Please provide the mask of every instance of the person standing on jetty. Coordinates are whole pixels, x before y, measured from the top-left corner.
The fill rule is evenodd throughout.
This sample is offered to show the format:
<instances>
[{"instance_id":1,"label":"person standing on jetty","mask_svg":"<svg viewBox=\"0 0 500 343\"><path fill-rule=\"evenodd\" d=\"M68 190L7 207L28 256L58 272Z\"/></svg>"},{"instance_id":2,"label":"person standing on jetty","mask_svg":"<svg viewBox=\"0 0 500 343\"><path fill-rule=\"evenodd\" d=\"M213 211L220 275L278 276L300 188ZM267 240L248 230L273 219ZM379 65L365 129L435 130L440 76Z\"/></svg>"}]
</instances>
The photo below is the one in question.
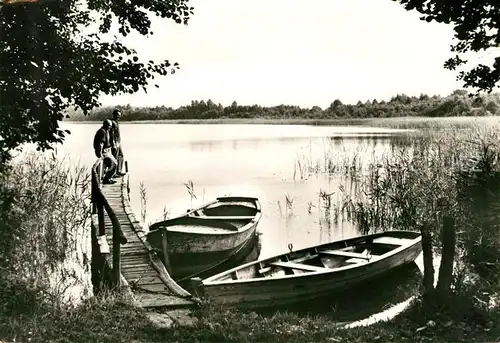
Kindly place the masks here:
<instances>
[{"instance_id":1,"label":"person standing on jetty","mask_svg":"<svg viewBox=\"0 0 500 343\"><path fill-rule=\"evenodd\" d=\"M112 126L110 132L111 141L112 149L112 154L117 162L117 171L116 176L124 176L126 173L123 172L124 158L123 151L121 145L121 138L120 134L119 121L122 115L121 111L118 109L114 109L112 116Z\"/></svg>"},{"instance_id":2,"label":"person standing on jetty","mask_svg":"<svg viewBox=\"0 0 500 343\"><path fill-rule=\"evenodd\" d=\"M110 130L112 126L111 120L104 120L102 127L97 131L95 135L93 144L95 153L98 158L104 158L103 167L108 167L104 177L103 182L105 184L113 184L117 182L111 179L115 174L117 162L111 152L111 147Z\"/></svg>"}]
</instances>

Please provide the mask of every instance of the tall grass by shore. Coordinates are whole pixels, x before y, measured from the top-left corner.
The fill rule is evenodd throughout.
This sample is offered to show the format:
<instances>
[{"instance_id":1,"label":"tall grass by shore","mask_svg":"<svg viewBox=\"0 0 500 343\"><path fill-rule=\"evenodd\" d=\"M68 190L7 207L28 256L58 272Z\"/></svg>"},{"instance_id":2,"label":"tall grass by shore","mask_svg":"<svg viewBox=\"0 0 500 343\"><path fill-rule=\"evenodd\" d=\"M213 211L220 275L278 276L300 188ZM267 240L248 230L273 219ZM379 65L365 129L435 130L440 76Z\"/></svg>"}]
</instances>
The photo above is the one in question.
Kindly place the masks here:
<instances>
[{"instance_id":1,"label":"tall grass by shore","mask_svg":"<svg viewBox=\"0 0 500 343\"><path fill-rule=\"evenodd\" d=\"M347 192L343 186L339 186L339 195L333 201L324 190L319 190L319 201L323 203L323 215L328 221L333 213L354 223L363 234L380 230L398 229L407 230L430 230L433 246L437 252L441 246L441 229L445 215L454 218L457 236L457 246L454 290L471 287L471 280L475 280L482 295L477 301L487 303L498 300L499 282L496 276L500 270L500 232L498 223L500 218L500 125L453 125L441 121L441 125L416 132L410 132L393 141L394 145L390 151L374 158L368 163L363 163L356 153L337 150L335 154L327 152L323 161L301 161L300 166L306 166L308 174L326 174L339 180L354 181L357 185Z\"/></svg>"},{"instance_id":2,"label":"tall grass by shore","mask_svg":"<svg viewBox=\"0 0 500 343\"><path fill-rule=\"evenodd\" d=\"M0 221L3 225L0 234L0 316L7 316L34 312L47 306L59 306L66 301L80 300L83 291L91 294L89 278L85 270L89 265L86 224L89 218L89 174L83 166L69 167L65 160L55 156L30 153L17 159L13 164L10 173L0 179Z\"/></svg>"}]
</instances>

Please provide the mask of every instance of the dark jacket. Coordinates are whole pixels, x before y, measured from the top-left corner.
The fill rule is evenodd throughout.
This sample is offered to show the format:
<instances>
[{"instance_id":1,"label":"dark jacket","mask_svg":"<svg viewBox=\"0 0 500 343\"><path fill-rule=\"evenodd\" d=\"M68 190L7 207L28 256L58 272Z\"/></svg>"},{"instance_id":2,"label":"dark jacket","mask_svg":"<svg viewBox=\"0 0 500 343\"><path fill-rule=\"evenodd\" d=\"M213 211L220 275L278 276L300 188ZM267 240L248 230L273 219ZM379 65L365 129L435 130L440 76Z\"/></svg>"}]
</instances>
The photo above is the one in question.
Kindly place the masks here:
<instances>
[{"instance_id":1,"label":"dark jacket","mask_svg":"<svg viewBox=\"0 0 500 343\"><path fill-rule=\"evenodd\" d=\"M99 146L102 142L104 144L103 149L110 148L111 146L110 136L108 132L103 128L101 127L95 134L93 146L94 146L94 150L99 150Z\"/></svg>"}]
</instances>

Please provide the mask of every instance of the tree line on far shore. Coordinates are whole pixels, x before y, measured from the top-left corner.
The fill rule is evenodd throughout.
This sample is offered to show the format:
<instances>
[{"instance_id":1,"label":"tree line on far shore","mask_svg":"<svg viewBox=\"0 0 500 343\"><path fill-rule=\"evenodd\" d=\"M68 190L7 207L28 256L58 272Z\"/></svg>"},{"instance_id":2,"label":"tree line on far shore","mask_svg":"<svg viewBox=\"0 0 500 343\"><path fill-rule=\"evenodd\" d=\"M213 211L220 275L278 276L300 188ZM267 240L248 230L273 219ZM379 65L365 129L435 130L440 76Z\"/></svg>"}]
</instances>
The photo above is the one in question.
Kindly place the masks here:
<instances>
[{"instance_id":1,"label":"tree line on far shore","mask_svg":"<svg viewBox=\"0 0 500 343\"><path fill-rule=\"evenodd\" d=\"M190 105L182 106L176 109L164 106L146 107L116 106L123 111L122 121L159 120L216 119L310 119L357 118L384 118L408 116L433 117L474 116L500 115L500 94L496 93L477 96L469 96L466 90L455 90L449 95L444 97L436 95L430 96L422 93L419 97L400 94L393 97L388 101L379 101L375 100L363 102L359 101L356 105L344 104L338 99L334 100L328 108L324 109L317 106L310 108L302 108L298 106L282 105L270 107L265 107L258 105L238 105L236 101L225 107L210 100L206 101L192 101ZM104 120L108 118L113 108L109 107L103 107L93 111L87 116L74 111L68 113L67 120L82 121Z\"/></svg>"}]
</instances>

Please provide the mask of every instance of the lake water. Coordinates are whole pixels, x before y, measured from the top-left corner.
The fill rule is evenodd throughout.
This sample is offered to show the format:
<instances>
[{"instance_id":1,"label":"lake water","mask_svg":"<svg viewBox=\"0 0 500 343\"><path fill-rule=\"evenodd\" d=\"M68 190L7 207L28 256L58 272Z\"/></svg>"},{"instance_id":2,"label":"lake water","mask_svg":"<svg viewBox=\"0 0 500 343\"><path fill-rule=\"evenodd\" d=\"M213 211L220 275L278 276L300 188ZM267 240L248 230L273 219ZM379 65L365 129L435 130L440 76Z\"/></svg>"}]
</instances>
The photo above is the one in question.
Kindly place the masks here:
<instances>
[{"instance_id":1,"label":"lake water","mask_svg":"<svg viewBox=\"0 0 500 343\"><path fill-rule=\"evenodd\" d=\"M217 197L227 195L251 196L259 198L262 208L262 218L257 228L261 235L261 258L287 251L290 242L294 249L354 236L358 234L353 224L340 219L337 224L327 217L319 196L320 190L334 194L335 200L343 195L338 186L353 187L348 179L333 178L320 174L308 173L305 167L323 167L326 153L334 157L334 162L340 164L346 158L357 156L359 162L365 164L390 151L391 135L398 134L398 130L362 127L279 125L210 125L121 123L121 131L124 154L129 166L132 206L139 219L141 211L140 182L147 188L146 223L150 223L161 216L166 208L172 216L185 212L188 208L208 202ZM100 127L100 123L63 123L63 127L72 131L64 145L58 147L58 153L69 153L71 159L90 167L96 159L92 147L93 136ZM196 199L191 199L185 184L189 181L193 182Z\"/></svg>"},{"instance_id":2,"label":"lake water","mask_svg":"<svg viewBox=\"0 0 500 343\"><path fill-rule=\"evenodd\" d=\"M184 213L188 208L208 202L219 196L230 195L250 196L259 198L262 208L262 217L258 227L260 238L257 253L262 258L288 251L289 243L294 249L360 235L355 226L343 218L333 219L320 197L320 192L331 194L332 203L339 203L345 194L351 194L357 184L347 176L332 177L322 173L315 173L315 169L323 170L330 160L330 168L339 168L356 157L357 166L365 166L379 157L391 153L401 130L352 126L248 125L214 125L121 123L123 152L129 165L132 207L139 219L141 211L140 183L147 188L146 224L161 218L166 208L172 216ZM409 304L416 283L420 282L423 258L419 257L416 264L387 278L380 286L371 282L367 289L356 291L357 296L344 303L336 299L324 304L334 320L355 325L364 325L393 317ZM65 123L61 126L72 131L65 144L57 147L58 154L67 156L72 163L77 162L90 168L96 159L92 146L94 134L100 127L99 123ZM193 182L196 199L191 198L184 184ZM74 290L75 297L80 290L77 285ZM321 311L319 306L314 306L314 311Z\"/></svg>"}]
</instances>

